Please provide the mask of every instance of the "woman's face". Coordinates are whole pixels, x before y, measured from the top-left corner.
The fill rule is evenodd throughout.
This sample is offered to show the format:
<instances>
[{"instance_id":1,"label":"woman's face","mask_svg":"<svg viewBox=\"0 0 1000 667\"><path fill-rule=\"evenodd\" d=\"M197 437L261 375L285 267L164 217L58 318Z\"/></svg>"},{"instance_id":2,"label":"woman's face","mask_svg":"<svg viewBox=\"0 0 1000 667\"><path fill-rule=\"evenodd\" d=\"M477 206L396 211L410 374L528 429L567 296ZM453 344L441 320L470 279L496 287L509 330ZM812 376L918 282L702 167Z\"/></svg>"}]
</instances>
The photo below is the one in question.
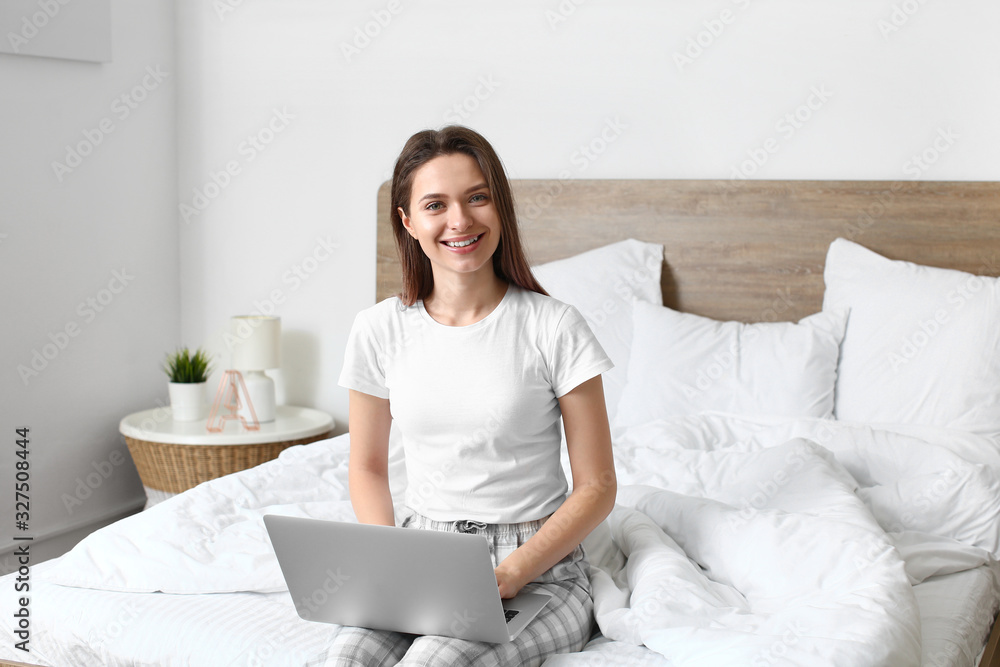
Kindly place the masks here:
<instances>
[{"instance_id":1,"label":"woman's face","mask_svg":"<svg viewBox=\"0 0 1000 667\"><path fill-rule=\"evenodd\" d=\"M493 272L492 257L500 242L501 225L493 199L485 178L475 158L463 153L456 153L433 158L418 169L413 177L408 216L399 209L403 224L413 238L418 240L423 251L431 262L436 280L442 271L467 274L483 271Z\"/></svg>"}]
</instances>

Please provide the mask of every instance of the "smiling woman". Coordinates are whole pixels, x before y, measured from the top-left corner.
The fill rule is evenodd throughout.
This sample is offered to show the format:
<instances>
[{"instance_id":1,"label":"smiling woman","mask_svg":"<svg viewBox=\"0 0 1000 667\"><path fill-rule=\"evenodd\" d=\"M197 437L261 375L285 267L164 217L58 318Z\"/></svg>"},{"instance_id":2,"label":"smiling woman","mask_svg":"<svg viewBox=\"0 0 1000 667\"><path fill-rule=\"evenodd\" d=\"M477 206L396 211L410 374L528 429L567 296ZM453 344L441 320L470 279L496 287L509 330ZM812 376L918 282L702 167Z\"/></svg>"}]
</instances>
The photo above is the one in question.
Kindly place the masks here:
<instances>
[{"instance_id":1,"label":"smiling woman","mask_svg":"<svg viewBox=\"0 0 1000 667\"><path fill-rule=\"evenodd\" d=\"M416 200L410 207L410 216L402 206L397 210L401 223L412 238L416 239L431 265L434 282L433 298L424 298L424 306L430 311L455 308L460 295L477 293L487 300L485 304L468 303L478 309L470 314L471 320L462 322L459 314L445 315L451 324L471 324L495 307L506 290L506 283L494 273L492 260L502 237L501 225L487 183L475 159L467 154L458 153L435 157L424 165L415 175L412 189Z\"/></svg>"},{"instance_id":2,"label":"smiling woman","mask_svg":"<svg viewBox=\"0 0 1000 667\"><path fill-rule=\"evenodd\" d=\"M455 204L459 206L457 213L473 217L481 227L472 231L454 232L438 240L461 241L486 230L482 217L492 217L496 224L492 232L494 245L487 254L492 257L493 271L499 279L541 294L546 293L532 275L522 248L510 185L500 160L490 144L478 133L462 126L448 126L439 131L427 130L414 134L404 146L394 169L390 216L401 264L403 284L399 299L408 306L431 295L434 285L433 263L423 244L403 219L414 220L445 209L436 216L450 216L461 230L464 221L456 218ZM453 198L446 203L439 195ZM473 216L473 208L480 214Z\"/></svg>"},{"instance_id":3,"label":"smiling woman","mask_svg":"<svg viewBox=\"0 0 1000 667\"><path fill-rule=\"evenodd\" d=\"M517 611L519 592L551 594L552 601L507 643L494 644L431 634L417 637L391 628L342 628L333 643L335 655L386 656L380 664L450 664L460 655L467 664L539 664L550 654L580 650L592 633L593 611L587 559L580 542L610 513L615 499L616 482L601 374L613 365L578 310L545 294L531 273L520 242L510 186L498 157L485 139L467 128L452 126L411 136L397 161L393 178L391 219L403 270L403 292L359 313L349 338L340 384L350 390L349 494L359 522L424 530L479 533L486 538L495 571L498 597L508 599ZM389 488L388 439L392 422L398 426L406 462L407 488L399 517ZM561 424L565 430L573 483L571 494L561 464Z\"/></svg>"}]
</instances>

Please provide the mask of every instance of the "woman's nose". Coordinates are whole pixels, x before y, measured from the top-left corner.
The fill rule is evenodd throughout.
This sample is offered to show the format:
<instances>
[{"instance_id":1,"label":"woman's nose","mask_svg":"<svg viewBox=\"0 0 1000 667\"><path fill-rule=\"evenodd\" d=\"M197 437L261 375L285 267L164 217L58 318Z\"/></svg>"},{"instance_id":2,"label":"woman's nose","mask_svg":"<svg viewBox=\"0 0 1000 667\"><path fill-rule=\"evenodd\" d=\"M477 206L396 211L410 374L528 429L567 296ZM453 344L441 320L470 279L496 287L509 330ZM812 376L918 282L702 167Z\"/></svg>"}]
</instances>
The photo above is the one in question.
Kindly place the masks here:
<instances>
[{"instance_id":1,"label":"woman's nose","mask_svg":"<svg viewBox=\"0 0 1000 667\"><path fill-rule=\"evenodd\" d=\"M455 206L450 210L449 225L450 229L461 231L470 227L472 222L471 218L463 206Z\"/></svg>"}]
</instances>

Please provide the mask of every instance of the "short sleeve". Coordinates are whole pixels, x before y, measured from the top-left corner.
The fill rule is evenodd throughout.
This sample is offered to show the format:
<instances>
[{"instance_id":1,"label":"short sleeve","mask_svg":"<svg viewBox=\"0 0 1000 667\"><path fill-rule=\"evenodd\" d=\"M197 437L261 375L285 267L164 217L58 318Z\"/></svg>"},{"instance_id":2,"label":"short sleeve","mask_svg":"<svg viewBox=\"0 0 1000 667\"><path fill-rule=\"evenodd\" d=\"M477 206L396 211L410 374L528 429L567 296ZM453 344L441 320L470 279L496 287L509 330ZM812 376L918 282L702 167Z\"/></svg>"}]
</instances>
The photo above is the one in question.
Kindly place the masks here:
<instances>
[{"instance_id":1,"label":"short sleeve","mask_svg":"<svg viewBox=\"0 0 1000 667\"><path fill-rule=\"evenodd\" d=\"M557 399L561 397L584 382L610 369L614 366L583 317L574 306L568 305L557 325L549 362L552 385Z\"/></svg>"},{"instance_id":2,"label":"short sleeve","mask_svg":"<svg viewBox=\"0 0 1000 667\"><path fill-rule=\"evenodd\" d=\"M381 398L389 397L382 360L381 348L365 311L360 311L355 319L347 343L343 366L338 383L342 387L355 390Z\"/></svg>"}]
</instances>

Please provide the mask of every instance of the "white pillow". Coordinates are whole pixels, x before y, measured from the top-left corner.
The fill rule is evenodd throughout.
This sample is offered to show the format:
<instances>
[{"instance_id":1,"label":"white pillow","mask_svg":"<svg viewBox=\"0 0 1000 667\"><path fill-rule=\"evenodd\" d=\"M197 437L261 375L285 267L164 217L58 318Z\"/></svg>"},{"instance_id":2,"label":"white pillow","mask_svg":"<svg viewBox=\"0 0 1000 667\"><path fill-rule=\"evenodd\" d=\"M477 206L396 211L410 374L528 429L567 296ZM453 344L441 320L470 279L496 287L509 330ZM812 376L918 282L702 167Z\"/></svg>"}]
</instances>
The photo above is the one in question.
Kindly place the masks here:
<instances>
[{"instance_id":1,"label":"white pillow","mask_svg":"<svg viewBox=\"0 0 1000 667\"><path fill-rule=\"evenodd\" d=\"M661 269L663 258L663 245L629 239L582 253L572 257L536 266L531 270L550 296L576 307L582 314L615 367L603 374L603 383L609 419L614 420L614 409L618 404L625 381L632 337L632 304L635 299L655 304L662 304Z\"/></svg>"},{"instance_id":2,"label":"white pillow","mask_svg":"<svg viewBox=\"0 0 1000 667\"><path fill-rule=\"evenodd\" d=\"M907 423L950 427L995 438L1000 437L1000 280L963 272L890 260L846 239L836 239L829 248L825 268L824 310L847 307L852 310L842 348L836 392L836 418L869 423Z\"/></svg>"},{"instance_id":3,"label":"white pillow","mask_svg":"<svg viewBox=\"0 0 1000 667\"><path fill-rule=\"evenodd\" d=\"M838 353L847 318L847 310L812 314L796 323L787 322L759 323L723 322L658 306L636 302L634 312L634 332L626 385L617 411L616 432L659 418L687 415L710 410L746 416L830 417L833 412Z\"/></svg>"}]
</instances>

